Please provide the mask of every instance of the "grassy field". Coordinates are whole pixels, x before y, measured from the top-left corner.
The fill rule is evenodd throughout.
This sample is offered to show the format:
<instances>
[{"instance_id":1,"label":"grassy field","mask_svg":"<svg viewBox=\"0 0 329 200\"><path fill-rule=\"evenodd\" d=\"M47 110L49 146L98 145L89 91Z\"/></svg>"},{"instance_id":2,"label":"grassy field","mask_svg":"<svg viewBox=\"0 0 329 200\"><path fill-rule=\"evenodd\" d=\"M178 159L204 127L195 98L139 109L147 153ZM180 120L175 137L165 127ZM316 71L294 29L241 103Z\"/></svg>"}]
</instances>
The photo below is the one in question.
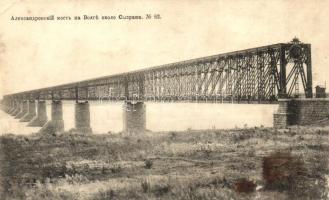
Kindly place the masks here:
<instances>
[{"instance_id":1,"label":"grassy field","mask_svg":"<svg viewBox=\"0 0 329 200\"><path fill-rule=\"evenodd\" d=\"M1 153L0 157L1 165L1 199L29 199L33 200L46 199L91 199L95 200L116 199L210 199L328 199L327 191L328 187L329 130L325 127L294 127L282 130L260 127L248 128L224 130L213 130L154 133L150 132L144 135L127 136L119 134L89 135L85 136L66 133L56 136L35 134L28 136L5 135L1 137Z\"/></svg>"}]
</instances>

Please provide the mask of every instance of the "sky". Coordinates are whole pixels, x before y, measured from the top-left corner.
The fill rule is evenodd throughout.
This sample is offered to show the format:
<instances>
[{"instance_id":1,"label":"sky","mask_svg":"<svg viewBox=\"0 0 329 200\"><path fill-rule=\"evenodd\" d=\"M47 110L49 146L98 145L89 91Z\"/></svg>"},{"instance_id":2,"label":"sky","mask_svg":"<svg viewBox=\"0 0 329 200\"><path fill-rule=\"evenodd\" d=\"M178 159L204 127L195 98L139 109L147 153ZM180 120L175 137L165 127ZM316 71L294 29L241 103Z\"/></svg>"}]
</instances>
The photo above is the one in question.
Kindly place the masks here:
<instances>
[{"instance_id":1,"label":"sky","mask_svg":"<svg viewBox=\"0 0 329 200\"><path fill-rule=\"evenodd\" d=\"M0 96L7 94L109 75L194 58L271 44L290 42L296 35L302 42L312 44L313 80L313 85L322 84L329 80L328 40L329 30L329 0L275 0L271 1L249 0L240 0L230 1L222 0L212 1L190 0L144 1L60 0L55 1L47 0L0 0ZM134 15L159 14L162 19L142 20L105 20L89 21L85 20L51 21L12 21L11 16L46 16L53 15L57 16L110 15Z\"/></svg>"}]
</instances>

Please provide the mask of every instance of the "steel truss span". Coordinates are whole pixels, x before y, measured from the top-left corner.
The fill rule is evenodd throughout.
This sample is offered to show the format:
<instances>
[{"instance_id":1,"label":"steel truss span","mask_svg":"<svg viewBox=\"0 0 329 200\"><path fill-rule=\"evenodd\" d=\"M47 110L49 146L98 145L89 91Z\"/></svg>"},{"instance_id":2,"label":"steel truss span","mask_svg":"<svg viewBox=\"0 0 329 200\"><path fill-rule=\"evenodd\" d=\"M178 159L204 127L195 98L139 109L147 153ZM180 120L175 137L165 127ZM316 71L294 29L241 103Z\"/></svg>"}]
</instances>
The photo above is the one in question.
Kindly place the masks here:
<instances>
[{"instance_id":1,"label":"steel truss span","mask_svg":"<svg viewBox=\"0 0 329 200\"><path fill-rule=\"evenodd\" d=\"M312 98L312 76L311 53L311 45L302 43L295 37L290 43L282 43L217 55L168 64L141 70L83 81L7 95L3 98L16 100L31 99L43 99L48 100L52 99L75 100L108 100L165 101L200 101L265 103L276 102L278 98L290 98L296 95L305 95L306 98Z\"/></svg>"}]
</instances>

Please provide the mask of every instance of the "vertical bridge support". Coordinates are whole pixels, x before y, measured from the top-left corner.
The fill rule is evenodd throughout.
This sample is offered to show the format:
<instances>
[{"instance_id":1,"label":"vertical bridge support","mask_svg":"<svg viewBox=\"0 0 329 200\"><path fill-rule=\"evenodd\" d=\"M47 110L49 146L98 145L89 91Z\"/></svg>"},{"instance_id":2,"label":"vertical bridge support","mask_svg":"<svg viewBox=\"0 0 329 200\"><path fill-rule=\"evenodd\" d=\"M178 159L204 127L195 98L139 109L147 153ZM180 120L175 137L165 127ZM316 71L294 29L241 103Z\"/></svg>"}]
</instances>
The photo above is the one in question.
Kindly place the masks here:
<instances>
[{"instance_id":1,"label":"vertical bridge support","mask_svg":"<svg viewBox=\"0 0 329 200\"><path fill-rule=\"evenodd\" d=\"M46 105L46 101L38 101L37 106L37 115L32 119L28 125L29 126L41 126L41 127L46 124L48 120L47 116Z\"/></svg>"},{"instance_id":2,"label":"vertical bridge support","mask_svg":"<svg viewBox=\"0 0 329 200\"><path fill-rule=\"evenodd\" d=\"M279 99L279 105L277 113L274 113L274 119L273 117L274 123L274 125L272 125L276 128L285 128L288 126L292 124L292 114L291 110L290 99Z\"/></svg>"},{"instance_id":3,"label":"vertical bridge support","mask_svg":"<svg viewBox=\"0 0 329 200\"><path fill-rule=\"evenodd\" d=\"M40 130L39 133L46 134L55 134L63 132L64 130L63 112L62 105L62 101L52 101L51 108L51 120L46 123Z\"/></svg>"},{"instance_id":4,"label":"vertical bridge support","mask_svg":"<svg viewBox=\"0 0 329 200\"><path fill-rule=\"evenodd\" d=\"M123 129L124 133L129 134L142 134L145 132L146 128L146 107L144 103L145 102L137 102L135 103L130 101L126 101L123 106Z\"/></svg>"},{"instance_id":5,"label":"vertical bridge support","mask_svg":"<svg viewBox=\"0 0 329 200\"><path fill-rule=\"evenodd\" d=\"M21 106L20 112L14 117L17 119L19 119L23 117L28 111L28 102L29 101L25 100L22 102L20 108Z\"/></svg>"},{"instance_id":6,"label":"vertical bridge support","mask_svg":"<svg viewBox=\"0 0 329 200\"><path fill-rule=\"evenodd\" d=\"M28 110L26 114L20 119L20 122L28 122L37 115L36 114L35 100L31 100L29 101L28 102L28 107L27 105Z\"/></svg>"},{"instance_id":7,"label":"vertical bridge support","mask_svg":"<svg viewBox=\"0 0 329 200\"><path fill-rule=\"evenodd\" d=\"M10 107L8 111L8 114L12 114L13 112L14 110L15 112L16 107L16 103L13 99L10 104Z\"/></svg>"},{"instance_id":8,"label":"vertical bridge support","mask_svg":"<svg viewBox=\"0 0 329 200\"><path fill-rule=\"evenodd\" d=\"M13 102L11 110L9 112L10 115L13 115L13 112L14 114L17 109L18 105L16 100L13 100Z\"/></svg>"},{"instance_id":9,"label":"vertical bridge support","mask_svg":"<svg viewBox=\"0 0 329 200\"><path fill-rule=\"evenodd\" d=\"M75 126L76 130L78 133L87 134L91 134L92 132L92 130L90 126L90 107L88 101L84 102L76 102L75 107Z\"/></svg>"},{"instance_id":10,"label":"vertical bridge support","mask_svg":"<svg viewBox=\"0 0 329 200\"><path fill-rule=\"evenodd\" d=\"M10 114L13 116L15 116L20 112L21 108L21 102L17 100L14 102L16 102L15 105L15 110Z\"/></svg>"},{"instance_id":11,"label":"vertical bridge support","mask_svg":"<svg viewBox=\"0 0 329 200\"><path fill-rule=\"evenodd\" d=\"M279 99L279 107L278 111L274 115L274 128L285 128L292 125L308 125L317 123L320 121L329 119L329 99L312 99L309 98L305 99Z\"/></svg>"}]
</instances>

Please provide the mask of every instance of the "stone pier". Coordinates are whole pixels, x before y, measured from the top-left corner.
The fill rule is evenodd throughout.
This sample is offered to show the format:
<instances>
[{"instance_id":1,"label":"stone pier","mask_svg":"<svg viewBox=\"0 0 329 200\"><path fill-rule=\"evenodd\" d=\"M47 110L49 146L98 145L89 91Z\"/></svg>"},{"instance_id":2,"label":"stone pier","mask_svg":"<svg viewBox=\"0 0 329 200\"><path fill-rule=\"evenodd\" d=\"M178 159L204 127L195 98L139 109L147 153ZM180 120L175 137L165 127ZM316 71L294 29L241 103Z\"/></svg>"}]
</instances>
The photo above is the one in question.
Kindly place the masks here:
<instances>
[{"instance_id":1,"label":"stone pier","mask_svg":"<svg viewBox=\"0 0 329 200\"><path fill-rule=\"evenodd\" d=\"M15 101L15 108L10 114L13 116L15 116L19 113L21 108L20 107L20 102L19 101Z\"/></svg>"},{"instance_id":2,"label":"stone pier","mask_svg":"<svg viewBox=\"0 0 329 200\"><path fill-rule=\"evenodd\" d=\"M146 128L146 107L144 103L142 102L136 102L126 101L123 106L123 132L129 135L134 134L142 134L145 132Z\"/></svg>"},{"instance_id":3,"label":"stone pier","mask_svg":"<svg viewBox=\"0 0 329 200\"><path fill-rule=\"evenodd\" d=\"M19 113L14 117L17 119L19 119L23 117L28 111L28 101L24 100L21 104L21 108Z\"/></svg>"},{"instance_id":4,"label":"stone pier","mask_svg":"<svg viewBox=\"0 0 329 200\"><path fill-rule=\"evenodd\" d=\"M11 114L15 109L15 102L13 101L11 101L10 104L8 111L8 114Z\"/></svg>"},{"instance_id":5,"label":"stone pier","mask_svg":"<svg viewBox=\"0 0 329 200\"><path fill-rule=\"evenodd\" d=\"M17 114L21 112L22 108L22 101L17 101L16 109L15 110L11 115L15 117Z\"/></svg>"},{"instance_id":6,"label":"stone pier","mask_svg":"<svg viewBox=\"0 0 329 200\"><path fill-rule=\"evenodd\" d=\"M46 134L56 134L64 132L64 125L63 116L62 101L52 101L51 108L51 120L49 121L40 129L39 133Z\"/></svg>"},{"instance_id":7,"label":"stone pier","mask_svg":"<svg viewBox=\"0 0 329 200\"><path fill-rule=\"evenodd\" d=\"M16 111L17 107L17 102L15 101L13 101L10 109L8 113L12 115L12 113L14 113Z\"/></svg>"},{"instance_id":8,"label":"stone pier","mask_svg":"<svg viewBox=\"0 0 329 200\"><path fill-rule=\"evenodd\" d=\"M75 107L75 128L77 132L77 133L84 134L88 134L92 133L92 130L90 124L90 107L88 101L84 102L76 102Z\"/></svg>"},{"instance_id":9,"label":"stone pier","mask_svg":"<svg viewBox=\"0 0 329 200\"><path fill-rule=\"evenodd\" d=\"M31 100L29 101L28 102L28 112L18 121L23 122L27 122L32 121L30 120L36 116L36 111L35 100Z\"/></svg>"},{"instance_id":10,"label":"stone pier","mask_svg":"<svg viewBox=\"0 0 329 200\"><path fill-rule=\"evenodd\" d=\"M277 113L274 114L274 127L279 128L285 128L292 125L308 125L316 123L322 120L329 120L329 99L322 99L308 98L306 99L279 99L279 107Z\"/></svg>"},{"instance_id":11,"label":"stone pier","mask_svg":"<svg viewBox=\"0 0 329 200\"><path fill-rule=\"evenodd\" d=\"M46 101L38 101L37 106L37 115L32 119L28 125L29 126L40 126L40 127L44 126L47 122L48 121L46 107Z\"/></svg>"}]
</instances>

